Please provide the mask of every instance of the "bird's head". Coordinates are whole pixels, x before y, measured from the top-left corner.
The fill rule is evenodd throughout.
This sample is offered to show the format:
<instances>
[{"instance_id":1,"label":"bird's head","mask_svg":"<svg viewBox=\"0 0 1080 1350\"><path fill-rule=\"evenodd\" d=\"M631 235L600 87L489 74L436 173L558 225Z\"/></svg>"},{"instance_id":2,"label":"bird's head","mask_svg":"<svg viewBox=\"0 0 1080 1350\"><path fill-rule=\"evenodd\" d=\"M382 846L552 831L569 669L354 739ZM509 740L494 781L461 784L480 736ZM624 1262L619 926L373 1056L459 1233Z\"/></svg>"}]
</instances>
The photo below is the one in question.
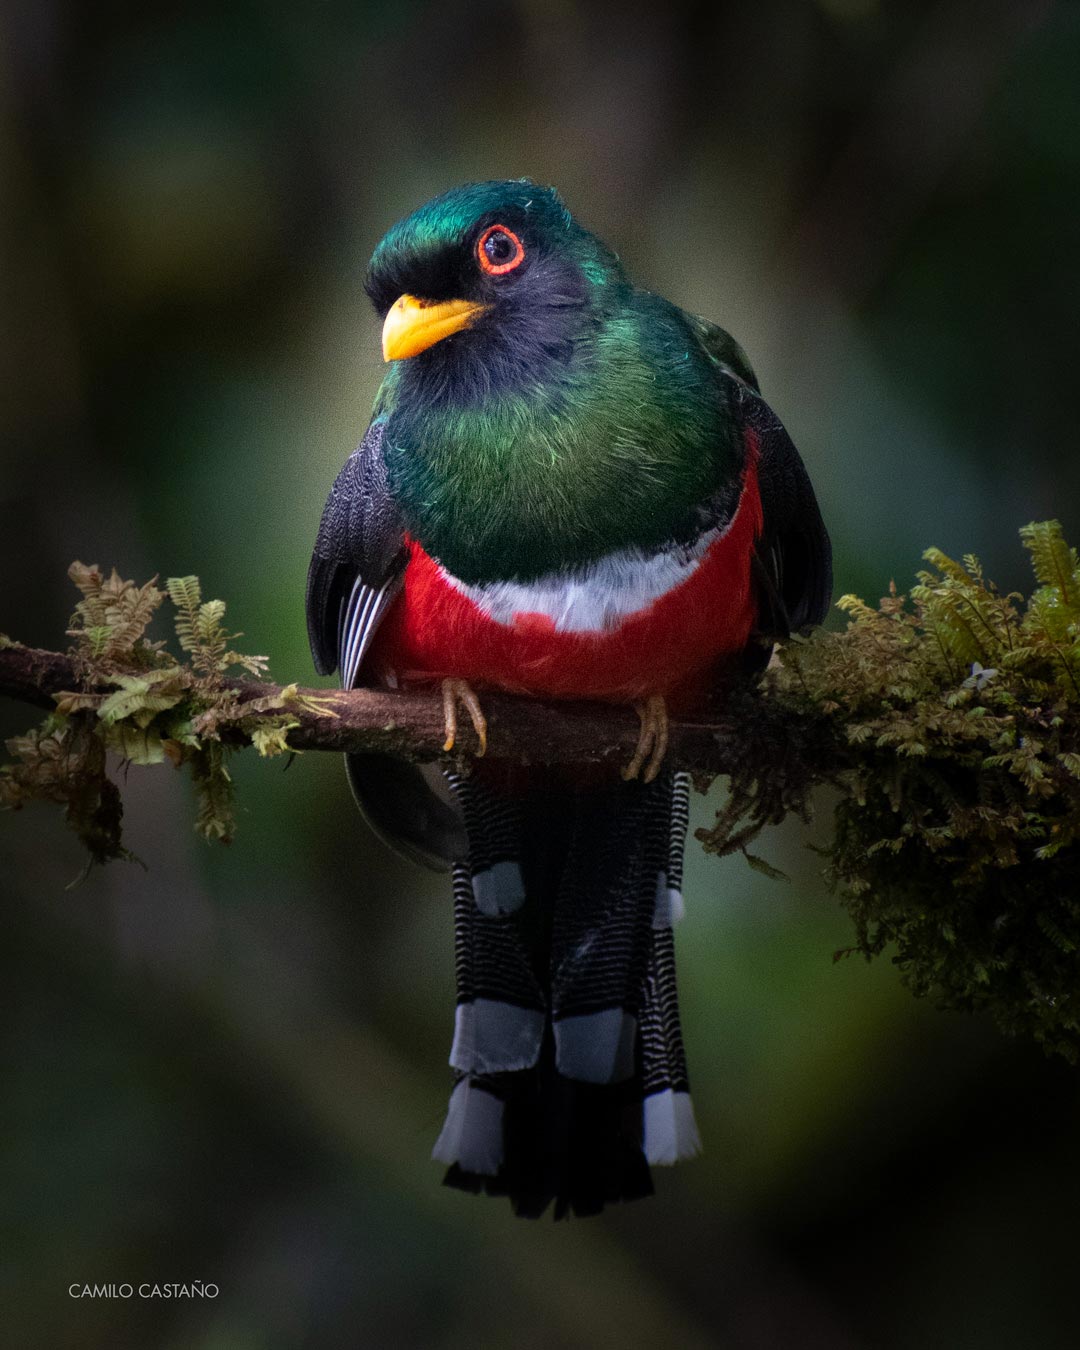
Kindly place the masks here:
<instances>
[{"instance_id":1,"label":"bird's head","mask_svg":"<svg viewBox=\"0 0 1080 1350\"><path fill-rule=\"evenodd\" d=\"M553 189L524 180L472 183L437 197L391 228L374 252L366 283L367 292L383 320L383 351L385 360L411 363L444 386L466 391L536 377L543 363L567 360L604 311L616 305L626 282L616 255L574 221Z\"/></svg>"}]
</instances>

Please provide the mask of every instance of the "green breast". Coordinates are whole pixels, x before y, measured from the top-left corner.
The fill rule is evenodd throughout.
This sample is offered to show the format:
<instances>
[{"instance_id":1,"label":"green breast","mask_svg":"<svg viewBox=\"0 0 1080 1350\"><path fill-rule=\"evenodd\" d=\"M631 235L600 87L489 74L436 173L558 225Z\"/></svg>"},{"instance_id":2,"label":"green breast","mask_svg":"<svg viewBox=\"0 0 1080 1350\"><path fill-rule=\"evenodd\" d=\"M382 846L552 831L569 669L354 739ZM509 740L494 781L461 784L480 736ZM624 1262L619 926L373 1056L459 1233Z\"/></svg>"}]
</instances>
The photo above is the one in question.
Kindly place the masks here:
<instances>
[{"instance_id":1,"label":"green breast","mask_svg":"<svg viewBox=\"0 0 1080 1350\"><path fill-rule=\"evenodd\" d=\"M453 574L468 582L532 577L562 567L571 567L628 545L651 549L692 528L694 509L741 471L743 452L734 435L722 389L711 363L679 311L655 297L637 293L569 356L535 380L525 379L470 406L432 405L410 397L408 371L395 371L382 401L389 414L384 447L391 490L414 537Z\"/></svg>"}]
</instances>

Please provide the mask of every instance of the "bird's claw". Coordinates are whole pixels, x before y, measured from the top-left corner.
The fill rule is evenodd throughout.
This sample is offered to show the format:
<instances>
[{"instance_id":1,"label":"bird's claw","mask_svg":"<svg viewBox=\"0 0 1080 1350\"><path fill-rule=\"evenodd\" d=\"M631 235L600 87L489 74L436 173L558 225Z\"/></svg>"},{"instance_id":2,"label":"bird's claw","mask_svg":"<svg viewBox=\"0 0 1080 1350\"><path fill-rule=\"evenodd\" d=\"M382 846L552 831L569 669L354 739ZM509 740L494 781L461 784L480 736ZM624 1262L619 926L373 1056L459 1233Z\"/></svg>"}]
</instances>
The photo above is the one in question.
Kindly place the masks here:
<instances>
[{"instance_id":1,"label":"bird's claw","mask_svg":"<svg viewBox=\"0 0 1080 1350\"><path fill-rule=\"evenodd\" d=\"M457 733L457 703L461 703L468 712L479 742L478 755L484 755L487 744L487 723L477 696L467 681L455 678L447 678L442 681L442 694L446 737L443 748L445 753L454 749Z\"/></svg>"},{"instance_id":2,"label":"bird's claw","mask_svg":"<svg viewBox=\"0 0 1080 1350\"><path fill-rule=\"evenodd\" d=\"M637 745L631 761L622 771L623 780L630 781L640 776L644 783L652 782L659 772L668 747L669 725L665 699L660 695L654 695L635 705L641 724Z\"/></svg>"}]
</instances>

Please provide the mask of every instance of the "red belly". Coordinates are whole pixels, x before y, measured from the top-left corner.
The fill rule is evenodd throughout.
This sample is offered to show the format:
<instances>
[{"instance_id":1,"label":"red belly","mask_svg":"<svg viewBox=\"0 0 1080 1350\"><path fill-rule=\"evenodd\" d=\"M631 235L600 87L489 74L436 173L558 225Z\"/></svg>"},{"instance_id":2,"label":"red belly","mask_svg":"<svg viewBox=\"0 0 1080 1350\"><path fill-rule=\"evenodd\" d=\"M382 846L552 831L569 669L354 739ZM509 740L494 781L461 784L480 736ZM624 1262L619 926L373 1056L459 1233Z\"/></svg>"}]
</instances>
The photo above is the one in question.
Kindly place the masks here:
<instances>
[{"instance_id":1,"label":"red belly","mask_svg":"<svg viewBox=\"0 0 1080 1350\"><path fill-rule=\"evenodd\" d=\"M498 623L445 579L437 563L413 540L403 591L377 634L372 653L372 666L384 679L391 671L400 683L429 682L453 675L477 686L548 697L630 701L656 694L687 698L715 666L746 647L755 617L750 568L753 543L761 529L762 517L755 470L750 463L736 517L687 579L612 629L600 632L560 632L546 615L518 614L512 624Z\"/></svg>"}]
</instances>

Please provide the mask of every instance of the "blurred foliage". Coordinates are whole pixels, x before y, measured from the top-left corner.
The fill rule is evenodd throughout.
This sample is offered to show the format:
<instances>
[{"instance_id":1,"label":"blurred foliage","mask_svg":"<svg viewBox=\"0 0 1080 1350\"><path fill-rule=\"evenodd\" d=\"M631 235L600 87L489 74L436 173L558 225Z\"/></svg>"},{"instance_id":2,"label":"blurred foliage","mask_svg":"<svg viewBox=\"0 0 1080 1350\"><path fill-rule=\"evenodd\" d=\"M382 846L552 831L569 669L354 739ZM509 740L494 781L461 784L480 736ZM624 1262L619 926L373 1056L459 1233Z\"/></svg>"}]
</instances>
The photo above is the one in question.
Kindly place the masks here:
<instances>
[{"instance_id":1,"label":"blurred foliage","mask_svg":"<svg viewBox=\"0 0 1080 1350\"><path fill-rule=\"evenodd\" d=\"M1059 516L1070 539L1080 536L1074 361L1080 282L1080 8L1067 0L630 0L622 5L524 0L481 12L463 0L332 0L302 9L279 0L203 0L160 6L9 0L0 9L0 477L1 629L49 647L71 609L63 572L72 556L111 558L125 576L198 574L287 672L310 669L302 614L304 574L327 487L362 433L381 374L377 328L361 290L367 257L391 222L455 182L525 174L556 185L578 217L618 250L635 280L735 334L808 464L833 538L842 589L873 595L932 539L952 558L972 549L1008 592L1028 577L1005 523ZM424 1159L444 1110L453 997L451 920L444 885L396 860L361 828L335 755L305 755L286 775L245 754L231 759L241 827L231 850L199 848L185 776L133 770L125 796L126 842L154 868L96 868L74 900L62 892L83 854L55 811L0 818L0 873L5 903L0 1319L13 1346L257 1350L323 1345L582 1347L607 1343L844 1350L1074 1348L1080 1082L1067 1063L998 1036L987 1018L940 1017L905 993L886 961L828 963L851 923L829 897L798 820L774 829L760 847L791 885L689 849L686 918L677 936L684 1021L705 1156L658 1178L658 1196L590 1227L517 1231L502 1212L442 1191ZM66 1285L80 1279L218 1279L215 1303L69 1300ZM3 735L22 730L23 709L3 707ZM695 799L696 824L708 824L716 804Z\"/></svg>"}]
</instances>

